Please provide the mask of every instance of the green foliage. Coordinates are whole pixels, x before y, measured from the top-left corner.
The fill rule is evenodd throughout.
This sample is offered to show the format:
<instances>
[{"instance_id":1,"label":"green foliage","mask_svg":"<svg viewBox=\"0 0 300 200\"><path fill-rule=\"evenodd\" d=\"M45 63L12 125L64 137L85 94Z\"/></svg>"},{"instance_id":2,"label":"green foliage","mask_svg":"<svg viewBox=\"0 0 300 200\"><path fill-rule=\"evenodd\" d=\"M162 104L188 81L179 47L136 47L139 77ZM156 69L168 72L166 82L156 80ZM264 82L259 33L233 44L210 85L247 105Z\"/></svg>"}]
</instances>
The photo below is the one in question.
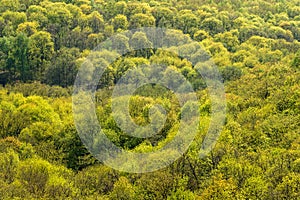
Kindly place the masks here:
<instances>
[{"instance_id":1,"label":"green foliage","mask_svg":"<svg viewBox=\"0 0 300 200\"><path fill-rule=\"evenodd\" d=\"M47 32L41 31L34 34L30 37L29 47L28 48L29 60L31 61L32 65L30 71L35 73L30 75L30 79L28 80L42 80L46 71L47 67L50 65L50 61L52 58L54 51L54 45L51 39L51 35Z\"/></svg>"},{"instance_id":2,"label":"green foliage","mask_svg":"<svg viewBox=\"0 0 300 200\"><path fill-rule=\"evenodd\" d=\"M96 166L89 167L78 173L75 178L75 186L80 189L80 195L85 196L87 196L95 193L98 194L108 194L112 191L114 187L114 183L118 180L118 175L116 172L109 168L105 166L100 165ZM119 187L122 185L118 186L120 182L115 184L115 187Z\"/></svg>"},{"instance_id":3,"label":"green foliage","mask_svg":"<svg viewBox=\"0 0 300 200\"><path fill-rule=\"evenodd\" d=\"M157 171L159 172L155 172L142 175L140 179L137 181L138 195L140 198L145 199L166 199L170 194L173 188L173 180L174 182L172 175L167 171Z\"/></svg>"},{"instance_id":4,"label":"green foliage","mask_svg":"<svg viewBox=\"0 0 300 200\"><path fill-rule=\"evenodd\" d=\"M110 195L110 199L117 200L121 200L134 199L135 197L135 193L134 188L131 184L126 177L120 177L118 181L114 183L114 188Z\"/></svg>"},{"instance_id":5,"label":"green foliage","mask_svg":"<svg viewBox=\"0 0 300 200\"><path fill-rule=\"evenodd\" d=\"M237 198L237 193L236 195L237 187L233 182L232 180L222 180L224 179L218 180L218 179L214 181L213 181L212 185L211 185L205 189L199 198L200 199L221 199L223 200L228 199L232 199Z\"/></svg>"},{"instance_id":6,"label":"green foliage","mask_svg":"<svg viewBox=\"0 0 300 200\"><path fill-rule=\"evenodd\" d=\"M3 153L1 153L1 157L0 166L1 172L0 176L3 181L4 179L7 183L11 183L14 181L16 174L16 168L18 165L19 161L19 157L14 151L10 150L10 151Z\"/></svg>"},{"instance_id":7,"label":"green foliage","mask_svg":"<svg viewBox=\"0 0 300 200\"><path fill-rule=\"evenodd\" d=\"M155 18L153 16L141 13L140 13L133 15L130 20L130 24L129 28L132 29L140 28L143 27L147 27L154 26L155 24Z\"/></svg>"},{"instance_id":8,"label":"green foliage","mask_svg":"<svg viewBox=\"0 0 300 200\"><path fill-rule=\"evenodd\" d=\"M291 66L297 69L299 69L300 67L300 51L298 51L295 56L293 60L292 59L292 63Z\"/></svg>"},{"instance_id":9,"label":"green foliage","mask_svg":"<svg viewBox=\"0 0 300 200\"><path fill-rule=\"evenodd\" d=\"M297 173L291 173L284 177L283 178L282 182L276 187L277 197L283 199L281 198L294 199L298 199L300 195L299 187L300 181L300 175Z\"/></svg>"},{"instance_id":10,"label":"green foliage","mask_svg":"<svg viewBox=\"0 0 300 200\"><path fill-rule=\"evenodd\" d=\"M124 15L119 15L121 14L117 15L113 20L112 23L114 27L115 31L120 29L122 30L126 30L128 26L128 24L127 17Z\"/></svg>"},{"instance_id":11,"label":"green foliage","mask_svg":"<svg viewBox=\"0 0 300 200\"><path fill-rule=\"evenodd\" d=\"M18 167L18 172L17 177L28 191L28 192L32 193L36 195L41 195L45 190L49 177L49 172L50 164L45 161L33 159L22 162Z\"/></svg>"},{"instance_id":12,"label":"green foliage","mask_svg":"<svg viewBox=\"0 0 300 200\"><path fill-rule=\"evenodd\" d=\"M153 1L53 0L0 0L0 83L6 87L0 89L0 199L210 199L300 199L300 193L300 127L300 89L299 84L300 70L300 31L299 2L295 0L266 0L250 1L230 0L218 1L204 0ZM71 100L72 88L78 69L88 55L96 64L93 76L85 77L88 81L102 71L99 65L107 67L99 83L95 97L96 109L99 121L106 135L119 147L135 152L151 152L161 148L173 139L179 127L180 105L172 92L155 84L144 85L131 97L129 107L131 118L136 124L145 126L153 120L163 121L163 113L150 107L160 104L166 111L166 121L163 128L154 136L146 139L130 137L120 129L111 114L111 89L129 69L136 69L142 65L156 67L158 71L161 64L167 67L165 83L177 84L172 72L179 72L193 85L201 104L199 108L201 119L198 133L189 150L173 164L161 171L144 174L129 174L115 171L98 162L83 145L74 125ZM212 58L202 58L214 62L220 71L225 85L227 105L226 123L216 146L206 158L199 158L199 150L210 123L211 103L204 80L197 71L200 67L207 68L206 62L194 67L191 62L170 52L152 48L151 36L138 31L131 35L113 34L127 30L142 27L156 27L169 28L163 43L167 46L180 46L192 38L197 42L182 46L177 49L192 61L199 57L192 56L194 49L201 46ZM112 47L116 52L89 52L100 43L113 35ZM137 70L135 75L143 77L147 71ZM127 50L131 51L114 62L112 61ZM138 81L134 77L127 82L134 84ZM148 130L134 132L147 135ZM139 51L141 44L147 48ZM185 105L184 110L192 109ZM124 103L120 97L118 103ZM151 116L148 111L154 111Z\"/></svg>"}]
</instances>

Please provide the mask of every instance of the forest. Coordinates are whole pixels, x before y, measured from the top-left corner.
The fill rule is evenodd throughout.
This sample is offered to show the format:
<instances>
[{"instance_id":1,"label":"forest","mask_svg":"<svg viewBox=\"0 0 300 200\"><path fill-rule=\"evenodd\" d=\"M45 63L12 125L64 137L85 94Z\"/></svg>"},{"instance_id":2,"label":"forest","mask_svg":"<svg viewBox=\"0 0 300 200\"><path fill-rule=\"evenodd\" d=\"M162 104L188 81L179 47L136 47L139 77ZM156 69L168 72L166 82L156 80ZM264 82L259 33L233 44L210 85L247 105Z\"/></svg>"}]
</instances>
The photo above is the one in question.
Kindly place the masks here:
<instances>
[{"instance_id":1,"label":"forest","mask_svg":"<svg viewBox=\"0 0 300 200\"><path fill-rule=\"evenodd\" d=\"M219 199L300 200L300 2L296 0L255 0L251 1L237 0L131 0L0 0L0 199L82 199L167 200ZM191 62L177 55L153 48L132 51L111 63L114 52L104 52L105 59L96 61L108 66L96 86L95 99L95 108L98 119L108 138L117 146L132 152L149 152L161 148L172 140L179 126L178 117L181 113L180 105L172 92L157 85L145 85L130 97L130 115L136 124L145 125L149 123L149 110L152 105L160 104L168 111L165 124L158 134L148 138L138 138L126 135L118 125L112 114L112 90L127 71L142 65L148 66L161 63L184 76L191 84L200 102L199 110L201 119L195 138L186 152L172 164L159 170L147 173L132 173L116 170L106 165L91 154L82 141L75 126L72 105L74 85L78 71L96 46L114 35L114 49L134 49L136 43L150 44L149 36L138 31L128 37L118 33L143 27L164 28L171 30L168 42L177 45L178 41L192 40L207 52L219 70L225 90L226 102L226 116L224 125L214 148L204 157L199 157L199 150L209 126L212 113L212 103L206 83ZM196 47L191 45L186 47L187 51ZM173 82L171 77L165 81Z\"/></svg>"}]
</instances>

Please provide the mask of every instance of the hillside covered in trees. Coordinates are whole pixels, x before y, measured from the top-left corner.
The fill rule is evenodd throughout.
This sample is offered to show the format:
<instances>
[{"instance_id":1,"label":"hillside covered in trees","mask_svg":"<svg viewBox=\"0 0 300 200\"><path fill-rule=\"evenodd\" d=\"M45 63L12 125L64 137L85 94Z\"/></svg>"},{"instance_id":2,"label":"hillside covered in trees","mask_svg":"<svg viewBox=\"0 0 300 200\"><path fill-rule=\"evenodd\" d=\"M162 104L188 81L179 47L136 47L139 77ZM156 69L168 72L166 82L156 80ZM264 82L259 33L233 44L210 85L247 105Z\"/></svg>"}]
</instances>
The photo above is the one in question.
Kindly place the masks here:
<instances>
[{"instance_id":1,"label":"hillside covered in trees","mask_svg":"<svg viewBox=\"0 0 300 200\"><path fill-rule=\"evenodd\" d=\"M0 199L170 199L285 199L300 200L300 2L296 0L198 0L128 1L106 0L0 0L0 82L3 86L0 90ZM82 143L75 127L72 106L73 85L79 69L96 46L117 33L142 27L158 27L171 29L169 43L192 39L208 53L221 73L226 95L226 118L224 127L214 149L206 157L200 158L198 153L210 123L211 111L211 101L206 83L187 59L154 48L132 51L113 63L109 62L114 52L106 52L105 59L98 61L108 66L98 84L95 97L96 111L99 121L107 136L117 146L132 152L149 152L160 148L172 140L179 123L180 108L172 92L153 85L147 85L141 88L131 97L130 114L136 123L142 125L149 123L148 111L151 105L159 104L168 109L166 122L162 130L154 136L147 139L128 136L118 126L111 114L111 90L125 72L138 66L162 63L180 73L190 81L200 100L199 108L201 119L198 132L188 151L168 167L149 173L129 173L117 171L108 167L93 157ZM116 37L112 44L116 48L132 49L137 42L149 43L150 39L139 31L129 36ZM195 47L187 46L188 50Z\"/></svg>"}]
</instances>

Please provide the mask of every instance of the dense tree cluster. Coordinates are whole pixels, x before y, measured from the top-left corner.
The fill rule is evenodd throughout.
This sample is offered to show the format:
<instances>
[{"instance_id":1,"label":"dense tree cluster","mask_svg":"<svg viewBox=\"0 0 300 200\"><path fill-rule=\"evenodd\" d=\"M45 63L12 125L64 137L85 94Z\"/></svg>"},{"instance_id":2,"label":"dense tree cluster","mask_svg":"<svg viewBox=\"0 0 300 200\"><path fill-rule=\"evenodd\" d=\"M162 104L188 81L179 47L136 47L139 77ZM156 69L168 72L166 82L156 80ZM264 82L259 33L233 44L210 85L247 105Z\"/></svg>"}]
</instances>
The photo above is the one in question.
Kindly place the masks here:
<instances>
[{"instance_id":1,"label":"dense tree cluster","mask_svg":"<svg viewBox=\"0 0 300 200\"><path fill-rule=\"evenodd\" d=\"M0 0L0 83L6 86L0 89L0 199L207 199L300 199L300 3L295 0L267 0L245 1L240 0L162 1L42 0ZM164 27L176 30L170 33L169 44L183 41L190 37L206 50L219 68L225 85L227 105L226 123L216 146L206 158L199 158L199 149L210 123L211 103L205 83L190 62L170 53L151 48L140 51L133 51L112 63L108 62L115 52L106 52L106 58L98 61L108 66L100 82L95 97L97 116L107 136L118 146L130 151L149 152L160 148L170 141L176 132L180 111L178 103L173 93L156 85L147 85L137 91L131 98L130 115L137 124L144 125L149 123L148 109L153 105L159 104L168 110L167 120L162 130L153 137L146 139L130 137L120 130L111 114L111 88L127 70L136 66L162 63L184 75L192 84L200 100L201 120L197 136L188 151L172 165L159 171L143 174L130 174L113 170L96 160L83 145L76 131L72 111L72 86L79 68L94 47L116 33L145 26L150 27ZM141 42L149 43L149 38L141 32L137 32L130 37L120 35L113 40L114 49L130 49ZM194 48L188 45L185 50ZM158 120L161 113L157 112Z\"/></svg>"},{"instance_id":2,"label":"dense tree cluster","mask_svg":"<svg viewBox=\"0 0 300 200\"><path fill-rule=\"evenodd\" d=\"M180 1L175 4L173 1L159 2L153 1L149 2L101 1L76 0L72 1L39 1L1 0L0 13L0 56L1 70L0 79L2 83L18 81L26 82L31 81L38 81L52 85L59 85L65 87L72 85L78 68L86 54L98 44L115 33L130 29L145 27L163 27L181 30L185 34L204 45L216 58L223 58L216 61L224 71L235 71L228 74L239 74L238 70L245 66L252 67L257 62L264 63L275 62L281 58L296 52L300 49L300 23L297 13L300 9L296 1L259 1L253 2L233 1L211 2L213 1L189 2ZM120 38L121 42L126 43L126 38ZM118 74L112 74L116 79ZM226 76L227 80L233 78ZM135 37L143 37L141 34ZM258 58L263 54L264 58Z\"/></svg>"}]
</instances>

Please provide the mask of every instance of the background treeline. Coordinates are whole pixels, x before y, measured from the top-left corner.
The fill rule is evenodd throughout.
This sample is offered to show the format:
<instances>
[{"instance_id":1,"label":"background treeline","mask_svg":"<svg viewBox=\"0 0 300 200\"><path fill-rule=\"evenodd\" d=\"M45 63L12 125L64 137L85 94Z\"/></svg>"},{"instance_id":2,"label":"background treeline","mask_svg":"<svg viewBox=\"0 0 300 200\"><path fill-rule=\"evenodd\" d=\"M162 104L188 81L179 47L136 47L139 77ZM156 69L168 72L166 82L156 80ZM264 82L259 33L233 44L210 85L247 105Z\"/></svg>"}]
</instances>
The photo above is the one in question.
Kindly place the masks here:
<instances>
[{"instance_id":1,"label":"background treeline","mask_svg":"<svg viewBox=\"0 0 300 200\"><path fill-rule=\"evenodd\" d=\"M195 40L201 42L216 59L216 63L224 70L230 74L243 67L252 67L257 63L272 63L277 62L288 55L292 55L300 49L300 21L299 16L300 6L298 1L256 1L252 2L234 1L191 1L137 2L88 0L60 1L46 1L34 0L30 1L8 0L1 0L0 9L0 82L4 84L17 81L25 82L32 81L38 81L52 85L59 85L65 87L72 85L78 68L89 51L106 38L117 32L147 26L165 27L180 30ZM126 38L120 38L120 45L126 42ZM114 72L113 77L117 77L118 72Z\"/></svg>"},{"instance_id":2,"label":"background treeline","mask_svg":"<svg viewBox=\"0 0 300 200\"><path fill-rule=\"evenodd\" d=\"M300 43L300 3L296 1L275 0L255 1L204 1L103 1L72 0L68 1L10 0L0 0L0 82L6 85L0 91L0 199L292 199L299 200L300 194ZM113 86L126 70L142 64L163 63L179 71L191 81L200 99L201 122L199 126L199 133L187 153L169 167L156 172L145 174L129 174L115 171L101 164L91 156L82 144L74 126L71 101L72 87L78 69L91 50L99 43L117 32L143 26L164 27L176 29L173 34L180 41L185 40L179 32L187 34L205 48L212 57L222 73L226 88L227 108L226 124L215 148L206 158L200 159L198 154L204 136L209 125L210 113L210 100L205 85L190 63L166 52L148 50L135 52L111 64L101 80L100 89L96 94L96 103L99 120L106 133L115 144L132 151L145 152L155 150L170 141L176 132L178 114L178 106L170 91L158 92L156 86L147 86L138 91L131 99L131 114L137 124L146 124L148 120L147 112L150 106L159 103L169 110L166 126L154 137L144 140L128 137L118 128L111 115L110 101L111 91L106 87ZM129 47L135 44L125 37L118 39L114 44ZM137 33L132 37L139 41L147 42L147 36Z\"/></svg>"}]
</instances>

